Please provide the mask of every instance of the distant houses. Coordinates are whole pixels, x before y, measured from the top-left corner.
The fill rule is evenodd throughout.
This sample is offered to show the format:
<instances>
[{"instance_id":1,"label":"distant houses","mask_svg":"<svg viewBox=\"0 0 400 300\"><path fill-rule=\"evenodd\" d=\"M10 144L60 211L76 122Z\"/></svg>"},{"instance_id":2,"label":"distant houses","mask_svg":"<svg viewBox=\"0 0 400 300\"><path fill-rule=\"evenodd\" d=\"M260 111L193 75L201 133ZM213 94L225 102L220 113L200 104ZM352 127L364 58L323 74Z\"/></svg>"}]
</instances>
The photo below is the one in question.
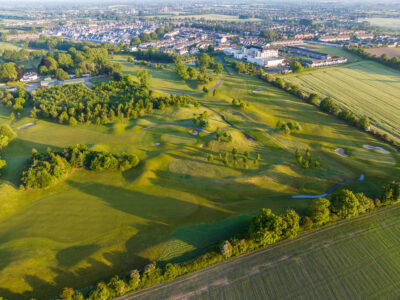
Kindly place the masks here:
<instances>
[{"instance_id":1,"label":"distant houses","mask_svg":"<svg viewBox=\"0 0 400 300\"><path fill-rule=\"evenodd\" d=\"M283 47L283 52L294 54L307 57L316 59L325 60L329 59L332 57L328 54L310 50L304 47L286 46L287 47Z\"/></svg>"}]
</instances>

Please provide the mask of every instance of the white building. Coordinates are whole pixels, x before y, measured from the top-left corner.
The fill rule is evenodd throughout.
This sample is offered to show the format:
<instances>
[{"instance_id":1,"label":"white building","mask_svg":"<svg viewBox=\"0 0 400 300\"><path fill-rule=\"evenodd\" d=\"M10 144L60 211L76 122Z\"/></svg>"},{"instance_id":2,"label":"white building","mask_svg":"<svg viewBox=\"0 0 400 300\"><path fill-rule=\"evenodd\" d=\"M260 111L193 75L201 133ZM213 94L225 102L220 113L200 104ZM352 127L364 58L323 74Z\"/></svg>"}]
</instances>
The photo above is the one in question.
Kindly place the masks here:
<instances>
[{"instance_id":1,"label":"white building","mask_svg":"<svg viewBox=\"0 0 400 300\"><path fill-rule=\"evenodd\" d=\"M264 67L269 67L276 66L282 63L284 61L278 57L278 49L266 47L250 46L246 47L242 47L242 49L232 49L232 48L224 50L224 54L232 56L236 59L240 60L244 60L250 63L258 65Z\"/></svg>"},{"instance_id":2,"label":"white building","mask_svg":"<svg viewBox=\"0 0 400 300\"><path fill-rule=\"evenodd\" d=\"M23 75L23 78L19 81L24 82L28 82L38 80L38 75L36 73L32 72L28 72Z\"/></svg>"}]
</instances>

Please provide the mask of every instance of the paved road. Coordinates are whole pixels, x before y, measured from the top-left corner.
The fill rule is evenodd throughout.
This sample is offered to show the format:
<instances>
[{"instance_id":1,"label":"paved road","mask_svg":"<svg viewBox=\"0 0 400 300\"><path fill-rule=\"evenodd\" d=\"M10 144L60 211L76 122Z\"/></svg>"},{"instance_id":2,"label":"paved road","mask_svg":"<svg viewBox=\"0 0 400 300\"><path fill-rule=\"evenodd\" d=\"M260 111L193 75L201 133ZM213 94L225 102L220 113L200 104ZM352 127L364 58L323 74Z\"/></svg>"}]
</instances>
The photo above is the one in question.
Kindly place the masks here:
<instances>
[{"instance_id":1,"label":"paved road","mask_svg":"<svg viewBox=\"0 0 400 300\"><path fill-rule=\"evenodd\" d=\"M320 198L325 197L332 193L339 185L350 183L354 183L361 182L364 180L365 176L365 174L361 174L359 178L360 179L352 180L347 180L341 181L337 183L329 189L326 193L318 195L295 195L291 197L293 198L305 198L309 199Z\"/></svg>"}]
</instances>

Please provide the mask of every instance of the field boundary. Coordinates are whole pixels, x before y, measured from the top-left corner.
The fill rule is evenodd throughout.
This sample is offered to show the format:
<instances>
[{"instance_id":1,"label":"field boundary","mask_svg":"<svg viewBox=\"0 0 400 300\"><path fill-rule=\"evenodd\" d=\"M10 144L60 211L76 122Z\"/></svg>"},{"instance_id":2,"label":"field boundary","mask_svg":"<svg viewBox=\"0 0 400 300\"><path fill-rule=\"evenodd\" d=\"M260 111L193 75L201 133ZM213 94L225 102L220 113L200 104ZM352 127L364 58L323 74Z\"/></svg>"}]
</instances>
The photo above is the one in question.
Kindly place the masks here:
<instances>
[{"instance_id":1,"label":"field boundary","mask_svg":"<svg viewBox=\"0 0 400 300\"><path fill-rule=\"evenodd\" d=\"M389 212L395 210L400 209L400 204L395 204L382 208L381 208L376 211L359 216L349 219L340 220L332 224L326 225L322 227L315 230L303 233L299 235L295 238L283 241L251 252L240 255L217 264L187 275L181 277L171 281L153 286L136 292L119 297L115 298L121 300L131 299L135 299L135 297L144 296L152 293L153 292L172 285L190 280L194 278L200 274L216 269L223 265L234 264L250 256L254 256L266 253L275 249L279 247L291 244L297 242L306 238L310 236L336 228L340 227L344 225L366 219Z\"/></svg>"}]
</instances>

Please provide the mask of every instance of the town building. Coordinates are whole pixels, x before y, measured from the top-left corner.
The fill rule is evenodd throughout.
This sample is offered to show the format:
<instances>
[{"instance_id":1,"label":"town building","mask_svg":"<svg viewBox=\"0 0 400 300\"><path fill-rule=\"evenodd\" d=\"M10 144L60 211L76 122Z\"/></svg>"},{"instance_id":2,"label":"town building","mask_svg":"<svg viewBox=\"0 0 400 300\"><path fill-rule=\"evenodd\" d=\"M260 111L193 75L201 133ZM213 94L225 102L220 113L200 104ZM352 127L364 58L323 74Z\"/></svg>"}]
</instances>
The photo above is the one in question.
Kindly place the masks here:
<instances>
[{"instance_id":1,"label":"town building","mask_svg":"<svg viewBox=\"0 0 400 300\"><path fill-rule=\"evenodd\" d=\"M332 57L328 54L314 51L308 49L304 47L287 46L282 49L283 52L290 53L306 57L317 59L326 60L331 58Z\"/></svg>"}]
</instances>

